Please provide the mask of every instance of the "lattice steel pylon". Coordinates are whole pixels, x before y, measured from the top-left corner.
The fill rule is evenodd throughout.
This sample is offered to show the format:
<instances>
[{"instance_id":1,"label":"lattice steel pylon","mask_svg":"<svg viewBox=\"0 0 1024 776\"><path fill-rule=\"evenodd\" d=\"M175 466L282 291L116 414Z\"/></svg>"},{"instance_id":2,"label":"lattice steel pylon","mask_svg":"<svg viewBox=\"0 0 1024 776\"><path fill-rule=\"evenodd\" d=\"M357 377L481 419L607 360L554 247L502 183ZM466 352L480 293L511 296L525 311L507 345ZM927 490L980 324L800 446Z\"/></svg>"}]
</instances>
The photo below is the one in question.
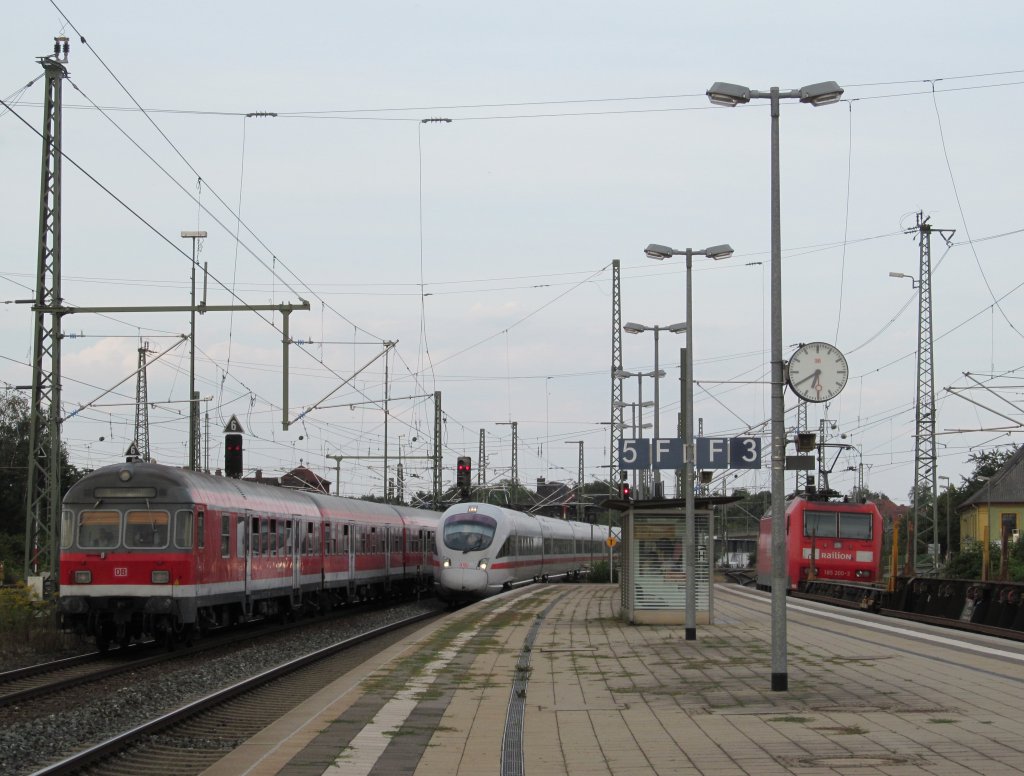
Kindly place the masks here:
<instances>
[{"instance_id":1,"label":"lattice steel pylon","mask_svg":"<svg viewBox=\"0 0 1024 776\"><path fill-rule=\"evenodd\" d=\"M932 294L930 244L932 231L939 232L948 244L955 230L937 229L928 224L929 218L919 211L914 231L918 231L919 247L919 274L918 281L919 311L917 395L915 414L915 472L913 490L913 537L908 537L907 574L917 570L917 542L922 533L921 522L930 522L934 549L933 559L937 560L937 485L935 429L936 419L934 380ZM925 487L931 494L932 512L929 521L921 521L919 501Z\"/></svg>"},{"instance_id":2,"label":"lattice steel pylon","mask_svg":"<svg viewBox=\"0 0 1024 776\"><path fill-rule=\"evenodd\" d=\"M136 410L135 417L134 438L140 461L147 462L151 461L150 444L148 402L147 367L146 354L150 352L147 341L138 350L138 365L136 387Z\"/></svg>"},{"instance_id":3,"label":"lattice steel pylon","mask_svg":"<svg viewBox=\"0 0 1024 776\"><path fill-rule=\"evenodd\" d=\"M441 507L442 479L442 447L443 437L442 432L443 422L442 405L441 407L442 395L440 391L434 391L434 400L433 457L432 483L433 489L432 497L433 508L438 511Z\"/></svg>"},{"instance_id":4,"label":"lattice steel pylon","mask_svg":"<svg viewBox=\"0 0 1024 776\"><path fill-rule=\"evenodd\" d=\"M60 365L61 323L61 209L62 83L67 74L68 38L62 36L55 38L54 55L37 59L45 73L41 184L36 286L32 309L34 317L32 374L26 503L25 551L24 569L26 578L48 571L52 585L57 580L58 560L56 545L61 503L61 388Z\"/></svg>"},{"instance_id":5,"label":"lattice steel pylon","mask_svg":"<svg viewBox=\"0 0 1024 776\"><path fill-rule=\"evenodd\" d=\"M477 471L477 484L481 487L486 483L486 453L485 430L481 428L479 432L479 445Z\"/></svg>"},{"instance_id":6,"label":"lattice steel pylon","mask_svg":"<svg viewBox=\"0 0 1024 776\"><path fill-rule=\"evenodd\" d=\"M609 495L614 498L618 496L617 457L623 430L623 393L621 373L623 369L622 362L622 347L620 261L616 259L612 263L612 330L611 353L611 399L609 461Z\"/></svg>"}]
</instances>

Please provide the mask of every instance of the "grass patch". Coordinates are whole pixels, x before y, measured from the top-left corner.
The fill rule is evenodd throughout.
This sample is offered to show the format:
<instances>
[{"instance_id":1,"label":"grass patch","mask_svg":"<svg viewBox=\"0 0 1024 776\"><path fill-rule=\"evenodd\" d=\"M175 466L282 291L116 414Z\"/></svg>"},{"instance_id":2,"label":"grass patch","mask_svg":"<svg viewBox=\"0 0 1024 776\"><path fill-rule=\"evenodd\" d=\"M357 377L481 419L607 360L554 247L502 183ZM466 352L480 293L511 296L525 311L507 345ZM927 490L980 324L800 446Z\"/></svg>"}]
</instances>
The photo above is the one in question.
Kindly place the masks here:
<instances>
[{"instance_id":1,"label":"grass patch","mask_svg":"<svg viewBox=\"0 0 1024 776\"><path fill-rule=\"evenodd\" d=\"M866 735L868 731L858 726L837 726L833 727L827 727L813 728L817 731L827 733L832 733L836 735Z\"/></svg>"}]
</instances>

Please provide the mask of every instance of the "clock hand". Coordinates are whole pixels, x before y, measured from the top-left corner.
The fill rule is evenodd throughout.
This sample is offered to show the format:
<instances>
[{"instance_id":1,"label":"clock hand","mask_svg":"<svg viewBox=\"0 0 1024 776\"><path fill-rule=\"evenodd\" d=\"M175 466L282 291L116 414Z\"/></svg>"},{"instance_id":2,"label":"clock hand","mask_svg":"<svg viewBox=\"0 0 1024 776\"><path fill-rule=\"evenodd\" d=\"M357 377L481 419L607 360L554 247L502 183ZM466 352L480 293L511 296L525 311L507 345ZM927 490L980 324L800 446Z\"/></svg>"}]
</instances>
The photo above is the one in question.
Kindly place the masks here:
<instances>
[{"instance_id":1,"label":"clock hand","mask_svg":"<svg viewBox=\"0 0 1024 776\"><path fill-rule=\"evenodd\" d=\"M820 377L821 373L820 368L814 372L793 384L794 385L800 385L805 382L812 379L816 379Z\"/></svg>"}]
</instances>

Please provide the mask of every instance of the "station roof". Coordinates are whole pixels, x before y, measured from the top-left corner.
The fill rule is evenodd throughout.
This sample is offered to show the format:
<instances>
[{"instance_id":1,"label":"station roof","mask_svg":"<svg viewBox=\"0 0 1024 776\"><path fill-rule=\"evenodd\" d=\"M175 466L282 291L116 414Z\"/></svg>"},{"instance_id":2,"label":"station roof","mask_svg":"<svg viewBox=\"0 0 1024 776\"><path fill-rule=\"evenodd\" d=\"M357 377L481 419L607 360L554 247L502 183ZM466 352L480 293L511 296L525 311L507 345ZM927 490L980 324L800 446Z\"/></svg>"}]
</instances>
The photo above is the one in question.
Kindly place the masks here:
<instances>
[{"instance_id":1,"label":"station roof","mask_svg":"<svg viewBox=\"0 0 1024 776\"><path fill-rule=\"evenodd\" d=\"M633 500L609 499L600 504L604 508L624 512L631 508L637 511L684 511L686 506L686 500L678 498L670 499L639 499ZM705 510L715 506L731 504L743 500L742 496L709 495L709 496L694 496L694 509Z\"/></svg>"}]
</instances>

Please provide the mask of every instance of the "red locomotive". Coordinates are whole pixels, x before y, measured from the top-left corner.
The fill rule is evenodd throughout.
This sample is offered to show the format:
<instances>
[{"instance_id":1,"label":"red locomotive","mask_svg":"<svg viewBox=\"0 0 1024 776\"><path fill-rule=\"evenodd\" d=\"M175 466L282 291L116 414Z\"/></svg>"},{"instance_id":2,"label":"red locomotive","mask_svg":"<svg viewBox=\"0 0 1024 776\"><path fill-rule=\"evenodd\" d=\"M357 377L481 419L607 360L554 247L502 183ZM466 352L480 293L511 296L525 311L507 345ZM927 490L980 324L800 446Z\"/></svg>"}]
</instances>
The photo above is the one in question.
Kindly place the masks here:
<instances>
[{"instance_id":1,"label":"red locomotive","mask_svg":"<svg viewBox=\"0 0 1024 776\"><path fill-rule=\"evenodd\" d=\"M796 589L813 579L841 582L874 583L881 579L883 525L881 515L874 503L843 503L811 500L799 496L788 502L786 510L786 526L787 548L786 569L789 589ZM757 587L770 590L772 583L772 515L767 515L760 521L757 560Z\"/></svg>"},{"instance_id":2,"label":"red locomotive","mask_svg":"<svg viewBox=\"0 0 1024 776\"><path fill-rule=\"evenodd\" d=\"M71 487L63 501L60 565L60 611L64 627L93 636L100 649L152 636L172 644L208 627L232 624L255 617L288 616L300 611L317 611L347 602L432 589L436 560L432 554L439 513L287 489L149 463L124 463L98 469Z\"/></svg>"}]
</instances>

